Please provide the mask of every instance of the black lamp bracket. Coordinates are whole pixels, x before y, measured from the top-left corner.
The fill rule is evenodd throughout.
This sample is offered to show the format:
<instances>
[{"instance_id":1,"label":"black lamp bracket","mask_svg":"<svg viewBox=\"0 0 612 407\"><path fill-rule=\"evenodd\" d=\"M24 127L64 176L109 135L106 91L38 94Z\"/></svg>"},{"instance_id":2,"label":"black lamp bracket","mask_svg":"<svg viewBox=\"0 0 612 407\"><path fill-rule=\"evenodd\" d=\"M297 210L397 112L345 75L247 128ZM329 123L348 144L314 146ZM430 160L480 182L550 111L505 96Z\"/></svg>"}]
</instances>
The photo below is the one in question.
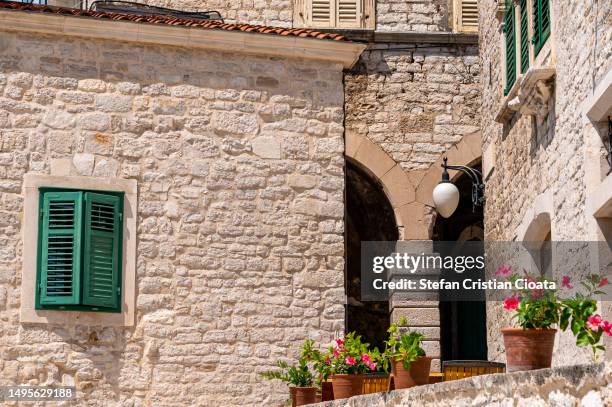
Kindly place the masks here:
<instances>
[{"instance_id":1,"label":"black lamp bracket","mask_svg":"<svg viewBox=\"0 0 612 407\"><path fill-rule=\"evenodd\" d=\"M452 170L461 171L467 175L468 175L472 182L472 196L473 212L477 208L475 207L484 205L485 201L484 191L485 187L483 176L481 172L473 168L465 166L456 166L447 164L448 159L444 156L442 166L444 169L442 176L442 182L450 182L450 177L447 170Z\"/></svg>"}]
</instances>

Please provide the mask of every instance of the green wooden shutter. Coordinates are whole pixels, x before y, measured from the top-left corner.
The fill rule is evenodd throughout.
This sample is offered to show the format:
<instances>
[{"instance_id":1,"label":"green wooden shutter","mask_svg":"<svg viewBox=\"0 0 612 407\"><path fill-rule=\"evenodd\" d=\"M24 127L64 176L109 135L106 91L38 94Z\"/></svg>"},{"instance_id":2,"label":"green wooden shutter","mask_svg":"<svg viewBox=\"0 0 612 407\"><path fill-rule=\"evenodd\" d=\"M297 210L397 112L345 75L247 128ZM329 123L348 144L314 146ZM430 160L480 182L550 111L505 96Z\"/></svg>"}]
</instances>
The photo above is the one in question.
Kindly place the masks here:
<instances>
[{"instance_id":1,"label":"green wooden shutter","mask_svg":"<svg viewBox=\"0 0 612 407\"><path fill-rule=\"evenodd\" d=\"M516 81L516 36L515 13L514 3L510 0L506 0L506 4L504 22L506 66L506 87L504 91L504 95L508 93Z\"/></svg>"},{"instance_id":2,"label":"green wooden shutter","mask_svg":"<svg viewBox=\"0 0 612 407\"><path fill-rule=\"evenodd\" d=\"M82 207L82 192L46 192L42 194L43 200L41 229L39 233L41 253L40 258L40 281L39 294L40 304L47 305L66 305L79 304L80 298L81 231Z\"/></svg>"},{"instance_id":3,"label":"green wooden shutter","mask_svg":"<svg viewBox=\"0 0 612 407\"><path fill-rule=\"evenodd\" d=\"M521 73L525 73L529 67L529 49L528 26L528 15L527 0L520 0L520 63Z\"/></svg>"},{"instance_id":4,"label":"green wooden shutter","mask_svg":"<svg viewBox=\"0 0 612 407\"><path fill-rule=\"evenodd\" d=\"M550 35L551 28L550 13L550 0L533 0L533 11L534 35L532 41L534 45L534 51L536 56L541 49Z\"/></svg>"},{"instance_id":5,"label":"green wooden shutter","mask_svg":"<svg viewBox=\"0 0 612 407\"><path fill-rule=\"evenodd\" d=\"M117 196L86 192L85 197L84 255L83 300L83 305L87 305L114 308L118 307L120 296L120 282L122 219L121 199Z\"/></svg>"}]
</instances>

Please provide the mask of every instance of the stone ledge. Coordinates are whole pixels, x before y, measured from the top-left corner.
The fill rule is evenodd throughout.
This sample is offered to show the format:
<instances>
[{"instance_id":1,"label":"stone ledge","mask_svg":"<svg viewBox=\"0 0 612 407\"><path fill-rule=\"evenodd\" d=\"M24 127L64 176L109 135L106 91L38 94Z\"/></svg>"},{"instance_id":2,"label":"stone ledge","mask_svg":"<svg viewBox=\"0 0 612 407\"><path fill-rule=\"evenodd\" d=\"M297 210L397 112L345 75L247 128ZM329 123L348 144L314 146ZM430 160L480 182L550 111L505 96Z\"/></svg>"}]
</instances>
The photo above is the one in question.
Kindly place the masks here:
<instances>
[{"instance_id":1,"label":"stone ledge","mask_svg":"<svg viewBox=\"0 0 612 407\"><path fill-rule=\"evenodd\" d=\"M454 44L477 45L479 39L478 34L474 33L433 32L393 32L379 31L360 29L326 29L322 31L328 32L339 33L343 35L348 39L352 41L360 41L371 43L395 43L436 44Z\"/></svg>"},{"instance_id":2,"label":"stone ledge","mask_svg":"<svg viewBox=\"0 0 612 407\"><path fill-rule=\"evenodd\" d=\"M556 72L555 68L548 68L530 67L526 73L518 76L515 83L503 100L500 110L496 114L495 121L501 123L505 123L516 113L536 116L541 122L548 113L549 107L548 102L552 94L554 86L554 79Z\"/></svg>"},{"instance_id":3,"label":"stone ledge","mask_svg":"<svg viewBox=\"0 0 612 407\"><path fill-rule=\"evenodd\" d=\"M332 407L349 406L353 407L378 406L456 406L460 405L485 406L493 404L500 405L581 405L612 405L612 392L609 387L612 382L612 361L606 363L569 366L534 371L487 375L417 387L410 389L379 393L310 405L321 407Z\"/></svg>"}]
</instances>

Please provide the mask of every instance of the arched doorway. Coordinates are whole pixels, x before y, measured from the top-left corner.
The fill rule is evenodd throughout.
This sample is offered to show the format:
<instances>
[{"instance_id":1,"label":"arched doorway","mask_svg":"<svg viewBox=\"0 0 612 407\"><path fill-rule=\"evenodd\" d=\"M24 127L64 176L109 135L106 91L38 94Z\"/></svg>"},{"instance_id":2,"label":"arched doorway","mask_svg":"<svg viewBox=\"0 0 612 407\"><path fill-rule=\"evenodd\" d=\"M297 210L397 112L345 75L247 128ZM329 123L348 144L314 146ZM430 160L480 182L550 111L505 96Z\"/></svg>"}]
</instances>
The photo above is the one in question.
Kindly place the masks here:
<instances>
[{"instance_id":1,"label":"arched doorway","mask_svg":"<svg viewBox=\"0 0 612 407\"><path fill-rule=\"evenodd\" d=\"M440 312L441 360L487 360L486 305L485 301L440 301ZM436 218L433 233L433 240L438 242L480 242L484 241L483 230L484 226L483 207L479 205L473 210L471 194L472 183L468 176L462 173L453 180L460 192L460 200L458 208L452 216L446 219L440 216ZM485 247L471 243L470 249L482 252ZM481 164L478 162L469 166L481 170Z\"/></svg>"},{"instance_id":2,"label":"arched doorway","mask_svg":"<svg viewBox=\"0 0 612 407\"><path fill-rule=\"evenodd\" d=\"M398 241L398 229L393 208L386 196L380 183L357 163L347 158L346 167L346 188L345 192L346 202L345 225L346 258L345 277L345 289L347 296L347 303L345 311L346 332L354 331L361 335L363 340L380 349L384 349L383 342L387 336L386 332L390 324L389 305L388 301L366 302L361 300L361 282L360 273L361 241Z\"/></svg>"}]
</instances>

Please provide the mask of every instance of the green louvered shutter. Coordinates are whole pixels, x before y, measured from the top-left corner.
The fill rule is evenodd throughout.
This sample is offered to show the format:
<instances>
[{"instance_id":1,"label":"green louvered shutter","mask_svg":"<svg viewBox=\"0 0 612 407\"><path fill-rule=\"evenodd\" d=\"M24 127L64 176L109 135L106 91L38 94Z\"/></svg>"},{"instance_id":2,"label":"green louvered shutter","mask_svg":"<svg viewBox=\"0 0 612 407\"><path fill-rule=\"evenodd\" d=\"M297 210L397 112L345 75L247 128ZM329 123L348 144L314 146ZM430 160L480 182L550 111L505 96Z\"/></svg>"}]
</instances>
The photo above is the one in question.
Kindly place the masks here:
<instances>
[{"instance_id":1,"label":"green louvered shutter","mask_svg":"<svg viewBox=\"0 0 612 407\"><path fill-rule=\"evenodd\" d=\"M525 73L529 67L529 49L528 26L528 15L527 0L520 0L520 63L521 73Z\"/></svg>"},{"instance_id":2,"label":"green louvered shutter","mask_svg":"<svg viewBox=\"0 0 612 407\"><path fill-rule=\"evenodd\" d=\"M533 9L534 35L532 41L534 45L534 49L536 56L541 49L550 35L551 30L550 11L550 0L533 0Z\"/></svg>"},{"instance_id":3,"label":"green louvered shutter","mask_svg":"<svg viewBox=\"0 0 612 407\"><path fill-rule=\"evenodd\" d=\"M515 14L514 3L510 0L506 0L504 23L505 40L506 70L506 87L504 91L504 95L508 93L516 81L516 35Z\"/></svg>"},{"instance_id":4,"label":"green louvered shutter","mask_svg":"<svg viewBox=\"0 0 612 407\"><path fill-rule=\"evenodd\" d=\"M43 197L41 230L39 234L41 255L40 260L40 304L47 305L66 305L79 304L80 298L81 231L82 207L82 192L45 192Z\"/></svg>"},{"instance_id":5,"label":"green louvered shutter","mask_svg":"<svg viewBox=\"0 0 612 407\"><path fill-rule=\"evenodd\" d=\"M85 196L84 254L83 303L85 305L113 308L117 308L120 296L120 264L122 221L121 197L87 192Z\"/></svg>"}]
</instances>

